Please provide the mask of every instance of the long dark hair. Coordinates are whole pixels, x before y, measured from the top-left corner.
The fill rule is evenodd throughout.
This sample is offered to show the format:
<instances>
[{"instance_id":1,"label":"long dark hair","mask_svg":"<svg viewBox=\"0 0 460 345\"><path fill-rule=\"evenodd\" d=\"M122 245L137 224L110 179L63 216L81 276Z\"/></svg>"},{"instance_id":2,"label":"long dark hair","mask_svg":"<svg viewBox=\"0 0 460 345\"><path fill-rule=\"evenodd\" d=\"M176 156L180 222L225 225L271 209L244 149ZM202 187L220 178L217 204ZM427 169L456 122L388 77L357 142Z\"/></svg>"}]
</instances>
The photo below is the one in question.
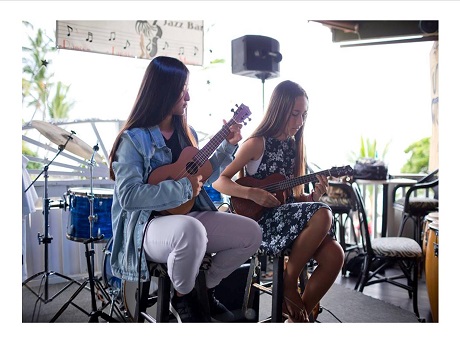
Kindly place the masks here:
<instances>
[{"instance_id":1,"label":"long dark hair","mask_svg":"<svg viewBox=\"0 0 460 345\"><path fill-rule=\"evenodd\" d=\"M306 91L298 84L289 80L287 80L278 84L275 88L271 96L268 107L261 122L251 135L250 137L275 137L285 128L295 104L296 98L301 97L306 97L308 102L308 97ZM301 176L305 174L306 160L306 155L304 147L303 133L305 122L295 134L296 155L294 171L294 176ZM294 194L299 195L303 190L302 186L294 187Z\"/></svg>"},{"instance_id":2,"label":"long dark hair","mask_svg":"<svg viewBox=\"0 0 460 345\"><path fill-rule=\"evenodd\" d=\"M182 94L186 82L189 74L188 68L180 60L170 57L160 56L152 59L146 70L137 96L130 114L127 120L117 136L109 156L110 178L115 180L112 164L119 145L121 135L126 130L133 128L148 128L158 125L167 117ZM196 146L197 144L187 124L186 116L172 116L176 129L180 129L188 140L190 145Z\"/></svg>"}]
</instances>

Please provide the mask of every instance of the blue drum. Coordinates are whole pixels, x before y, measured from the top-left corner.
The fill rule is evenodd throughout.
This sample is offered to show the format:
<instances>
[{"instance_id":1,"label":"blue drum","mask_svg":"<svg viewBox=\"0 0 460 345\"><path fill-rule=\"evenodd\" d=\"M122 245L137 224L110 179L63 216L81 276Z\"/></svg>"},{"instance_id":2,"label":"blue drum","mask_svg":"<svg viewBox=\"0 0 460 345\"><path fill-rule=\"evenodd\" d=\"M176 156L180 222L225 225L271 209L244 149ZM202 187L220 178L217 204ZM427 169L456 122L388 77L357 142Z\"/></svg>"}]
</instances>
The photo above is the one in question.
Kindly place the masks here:
<instances>
[{"instance_id":1,"label":"blue drum","mask_svg":"<svg viewBox=\"0 0 460 345\"><path fill-rule=\"evenodd\" d=\"M229 206L229 201L228 197L222 194L216 190L209 184L205 184L203 188L204 188L211 200L219 211L228 212Z\"/></svg>"},{"instance_id":2,"label":"blue drum","mask_svg":"<svg viewBox=\"0 0 460 345\"><path fill-rule=\"evenodd\" d=\"M214 204L219 204L223 202L222 194L216 190L210 185L207 184L203 186L205 190Z\"/></svg>"},{"instance_id":3,"label":"blue drum","mask_svg":"<svg viewBox=\"0 0 460 345\"><path fill-rule=\"evenodd\" d=\"M80 242L96 237L102 234L104 236L101 242L108 242L112 236L111 211L113 196L113 190L105 188L93 188L92 192L93 196L93 217L92 232L90 226L90 200L91 192L90 188L73 188L68 190L67 195L68 199L67 203L70 211L70 222L67 228L67 233L66 237L70 240Z\"/></svg>"}]
</instances>

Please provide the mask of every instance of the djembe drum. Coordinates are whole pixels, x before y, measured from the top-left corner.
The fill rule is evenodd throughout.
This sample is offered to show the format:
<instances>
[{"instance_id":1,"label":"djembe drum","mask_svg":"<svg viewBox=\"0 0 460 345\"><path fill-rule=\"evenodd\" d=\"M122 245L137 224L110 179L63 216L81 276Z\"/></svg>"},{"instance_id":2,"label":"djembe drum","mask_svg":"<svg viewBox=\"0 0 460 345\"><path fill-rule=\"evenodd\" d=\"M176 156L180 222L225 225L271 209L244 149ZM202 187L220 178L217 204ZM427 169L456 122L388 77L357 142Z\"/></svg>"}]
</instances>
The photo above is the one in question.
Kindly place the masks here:
<instances>
[{"instance_id":1,"label":"djembe drum","mask_svg":"<svg viewBox=\"0 0 460 345\"><path fill-rule=\"evenodd\" d=\"M425 266L426 278L426 283L432 317L434 322L438 322L438 268L439 246L438 239L439 241L439 227L437 221L434 221L429 224L428 235L426 250Z\"/></svg>"},{"instance_id":2,"label":"djembe drum","mask_svg":"<svg viewBox=\"0 0 460 345\"><path fill-rule=\"evenodd\" d=\"M426 257L426 252L429 232L429 226L432 222L436 221L437 222L439 218L439 213L437 212L430 212L424 219L423 232L422 236L423 240L422 243L422 247L423 257Z\"/></svg>"}]
</instances>

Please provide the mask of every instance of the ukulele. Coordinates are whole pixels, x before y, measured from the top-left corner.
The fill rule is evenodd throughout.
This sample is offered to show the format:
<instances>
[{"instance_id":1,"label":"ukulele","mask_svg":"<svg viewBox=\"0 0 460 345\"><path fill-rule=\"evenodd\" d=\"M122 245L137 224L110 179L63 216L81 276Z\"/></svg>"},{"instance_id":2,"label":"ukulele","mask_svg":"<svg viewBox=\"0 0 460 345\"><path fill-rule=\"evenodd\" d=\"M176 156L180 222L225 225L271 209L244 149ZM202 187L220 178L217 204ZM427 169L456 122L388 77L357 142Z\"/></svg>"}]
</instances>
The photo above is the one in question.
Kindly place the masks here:
<instances>
[{"instance_id":1,"label":"ukulele","mask_svg":"<svg viewBox=\"0 0 460 345\"><path fill-rule=\"evenodd\" d=\"M212 166L208 159L227 136L230 132L230 126L237 123L241 123L251 115L249 108L242 103L235 112L232 108L233 117L227 122L217 134L213 136L210 140L201 150L192 146L185 147L182 151L177 161L171 164L160 166L151 172L148 178L148 184L157 184L165 180L178 180L184 177L198 175L203 175L202 182L206 181L211 175L213 171ZM179 206L168 210L159 212L164 215L179 214L186 214L192 209L196 196Z\"/></svg>"},{"instance_id":2,"label":"ukulele","mask_svg":"<svg viewBox=\"0 0 460 345\"><path fill-rule=\"evenodd\" d=\"M256 187L263 189L274 194L279 201L283 204L285 203L287 195L287 191L296 186L315 181L317 175L331 176L335 177L348 176L353 173L353 168L348 165L341 167L334 167L330 169L321 171L314 173L288 179L283 174L277 173L270 175L263 179L257 179L250 176L242 177L235 181L237 183L243 186ZM231 205L235 213L251 218L258 221L266 208L249 199L241 198L232 196L230 199Z\"/></svg>"}]
</instances>

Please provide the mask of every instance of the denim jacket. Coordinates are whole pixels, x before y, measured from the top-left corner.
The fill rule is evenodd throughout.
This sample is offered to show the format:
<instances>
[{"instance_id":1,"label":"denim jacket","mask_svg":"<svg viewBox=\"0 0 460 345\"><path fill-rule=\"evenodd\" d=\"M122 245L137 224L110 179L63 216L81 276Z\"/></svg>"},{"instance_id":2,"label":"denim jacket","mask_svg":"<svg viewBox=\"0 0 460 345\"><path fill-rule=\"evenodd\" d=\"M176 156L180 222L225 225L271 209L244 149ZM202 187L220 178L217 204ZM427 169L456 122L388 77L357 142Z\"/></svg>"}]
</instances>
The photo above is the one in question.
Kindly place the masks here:
<instances>
[{"instance_id":1,"label":"denim jacket","mask_svg":"<svg viewBox=\"0 0 460 345\"><path fill-rule=\"evenodd\" d=\"M112 213L112 220L113 242L111 257L111 267L114 275L124 280L137 281L139 274L139 254L142 248L143 230L153 210L160 211L176 207L191 199L192 195L192 189L190 181L185 177L178 180L165 180L154 186L147 184L149 174L158 167L172 162L172 152L166 145L158 126L148 128L135 128L125 131L122 135L113 165L116 180L113 194ZM209 159L213 169L213 173L208 180L210 182L214 181L232 160L237 147L224 140ZM216 210L215 206L203 188L196 200L196 204L200 210ZM145 254L142 253L140 272L141 282L150 279ZM179 135L180 144L184 147L185 139ZM192 129L193 133L196 139L198 134Z\"/></svg>"}]
</instances>

